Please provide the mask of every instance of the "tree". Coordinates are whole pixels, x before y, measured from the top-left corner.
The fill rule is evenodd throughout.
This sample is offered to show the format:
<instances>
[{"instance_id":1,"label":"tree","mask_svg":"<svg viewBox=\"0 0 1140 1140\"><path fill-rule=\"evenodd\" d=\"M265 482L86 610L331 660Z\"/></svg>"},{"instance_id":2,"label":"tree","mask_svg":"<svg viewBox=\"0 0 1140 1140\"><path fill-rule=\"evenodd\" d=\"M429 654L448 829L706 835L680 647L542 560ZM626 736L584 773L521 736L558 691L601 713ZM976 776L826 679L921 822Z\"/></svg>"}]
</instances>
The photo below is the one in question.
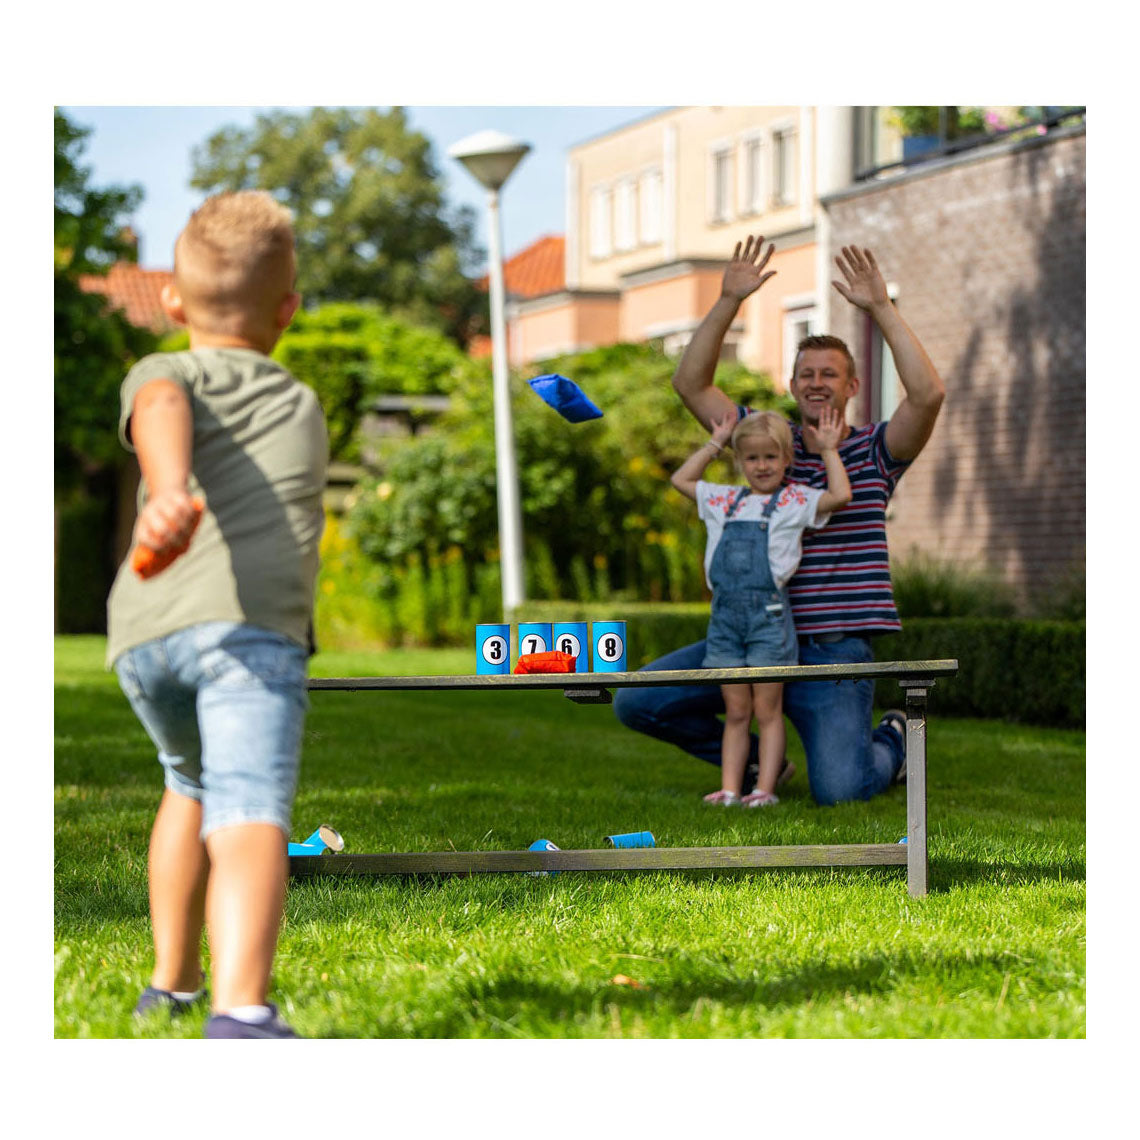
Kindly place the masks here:
<instances>
[{"instance_id":1,"label":"tree","mask_svg":"<svg viewBox=\"0 0 1140 1140\"><path fill-rule=\"evenodd\" d=\"M279 111L260 115L251 129L224 128L193 151L193 186L211 193L253 188L268 190L294 212L298 253L298 286L307 301L371 301L418 324L431 324L463 344L479 329L486 297L470 281L482 252L473 245L473 213L468 206L449 214L430 140L409 128L402 107L386 111L315 108L306 114Z\"/></svg>"},{"instance_id":2,"label":"tree","mask_svg":"<svg viewBox=\"0 0 1140 1140\"><path fill-rule=\"evenodd\" d=\"M79 274L104 273L114 261L131 256L133 248L122 238L126 219L141 199L141 189L134 186L97 189L88 186L90 171L78 164L90 130L74 125L57 109L54 118L54 301L55 469L57 490L70 490L123 461L126 456L117 440L118 387L131 363L155 348L156 340L149 331L132 326L120 313L108 310L105 297L82 292L78 282Z\"/></svg>"},{"instance_id":3,"label":"tree","mask_svg":"<svg viewBox=\"0 0 1140 1140\"><path fill-rule=\"evenodd\" d=\"M669 384L677 362L650 345L620 344L544 362L544 369L574 378L605 413L602 418L571 426L537 398L519 376L512 379L512 404L530 596L590 600L617 591L629 599L699 599L704 589L701 556L703 537L691 505L670 488L669 473L689 455L703 435ZM452 391L452 407L439 419L436 432L393 443L379 478L361 484L349 517L350 527L362 550L395 580L393 569L412 557L429 558L459 550L473 584L478 566L497 560L498 533L492 387L485 377L473 372L461 375ZM774 407L789 415L796 406L787 396L778 396L769 378L736 364L721 364L715 382L734 399L756 408ZM723 465L722 476L731 478L731 468Z\"/></svg>"}]
</instances>

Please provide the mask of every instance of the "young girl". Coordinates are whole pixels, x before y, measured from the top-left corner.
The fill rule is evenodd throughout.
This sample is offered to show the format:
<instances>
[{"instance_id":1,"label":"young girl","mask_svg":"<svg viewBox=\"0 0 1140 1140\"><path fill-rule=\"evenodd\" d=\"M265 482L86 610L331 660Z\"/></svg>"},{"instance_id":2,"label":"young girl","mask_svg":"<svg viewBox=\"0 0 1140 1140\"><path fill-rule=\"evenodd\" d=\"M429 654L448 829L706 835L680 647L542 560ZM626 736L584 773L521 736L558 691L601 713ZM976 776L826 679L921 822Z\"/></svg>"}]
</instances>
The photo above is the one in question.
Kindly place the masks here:
<instances>
[{"instance_id":1,"label":"young girl","mask_svg":"<svg viewBox=\"0 0 1140 1140\"><path fill-rule=\"evenodd\" d=\"M704 668L793 665L798 661L795 628L785 587L800 562L803 529L826 526L829 515L851 501L851 488L837 449L844 427L841 414L830 406L821 411L818 428L804 424L805 445L821 455L827 475L827 491L782 482L794 455L789 423L774 412L751 413L738 421L735 410L712 420L712 437L672 475L672 485L697 503L708 532L705 559L706 578L713 595ZM726 712L722 745L722 788L704 797L711 805L761 807L779 803L774 791L785 750L781 683L722 685ZM730 440L745 487L706 483L699 476ZM740 799L753 714L759 731L759 776L754 793Z\"/></svg>"}]
</instances>

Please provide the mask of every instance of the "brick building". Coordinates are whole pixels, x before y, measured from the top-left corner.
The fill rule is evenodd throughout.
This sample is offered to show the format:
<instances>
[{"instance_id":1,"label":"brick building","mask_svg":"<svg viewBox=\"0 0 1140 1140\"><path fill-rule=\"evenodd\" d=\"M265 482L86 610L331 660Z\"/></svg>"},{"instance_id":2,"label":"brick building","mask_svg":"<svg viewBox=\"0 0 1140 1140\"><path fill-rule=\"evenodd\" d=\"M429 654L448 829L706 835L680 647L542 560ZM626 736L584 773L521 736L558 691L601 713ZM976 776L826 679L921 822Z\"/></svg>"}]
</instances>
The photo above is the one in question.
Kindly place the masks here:
<instances>
[{"instance_id":1,"label":"brick building","mask_svg":"<svg viewBox=\"0 0 1140 1140\"><path fill-rule=\"evenodd\" d=\"M965 565L988 564L1027 597L1083 570L1085 549L1085 131L1083 123L1042 136L990 145L833 194L822 201L830 221L830 256L852 242L872 248L890 282L897 305L926 348L946 383L947 397L932 438L894 496L888 526L892 553L903 558L911 549ZM896 379L869 320L834 296L826 327L849 342L864 380L856 421L888 415L900 395Z\"/></svg>"}]
</instances>

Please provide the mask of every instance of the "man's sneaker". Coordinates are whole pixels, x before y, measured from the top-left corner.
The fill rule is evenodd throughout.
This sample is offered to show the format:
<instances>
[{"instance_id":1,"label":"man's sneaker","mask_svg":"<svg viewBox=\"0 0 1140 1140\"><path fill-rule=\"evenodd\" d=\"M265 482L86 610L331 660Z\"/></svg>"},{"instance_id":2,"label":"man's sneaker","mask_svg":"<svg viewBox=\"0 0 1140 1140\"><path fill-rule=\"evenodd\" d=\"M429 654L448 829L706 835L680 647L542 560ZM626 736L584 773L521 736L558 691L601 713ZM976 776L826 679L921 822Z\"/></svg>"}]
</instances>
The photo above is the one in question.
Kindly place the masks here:
<instances>
[{"instance_id":1,"label":"man's sneaker","mask_svg":"<svg viewBox=\"0 0 1140 1140\"><path fill-rule=\"evenodd\" d=\"M267 1020L257 1023L249 1023L225 1014L215 1014L208 1019L203 1030L203 1037L211 1039L275 1039L298 1038L298 1034L285 1022L280 1018L277 1008L273 1003L267 1003L271 1015Z\"/></svg>"},{"instance_id":2,"label":"man's sneaker","mask_svg":"<svg viewBox=\"0 0 1140 1140\"><path fill-rule=\"evenodd\" d=\"M737 806L740 802L740 798L736 793L726 790L720 790L704 796L703 803L719 806Z\"/></svg>"},{"instance_id":3,"label":"man's sneaker","mask_svg":"<svg viewBox=\"0 0 1140 1140\"><path fill-rule=\"evenodd\" d=\"M143 1017L158 1009L166 1009L172 1017L188 1012L206 998L207 994L204 989L199 991L196 997L188 1000L176 997L173 993L148 985L141 994L134 1009L134 1016Z\"/></svg>"},{"instance_id":4,"label":"man's sneaker","mask_svg":"<svg viewBox=\"0 0 1140 1140\"><path fill-rule=\"evenodd\" d=\"M879 728L889 728L897 732L901 740L902 754L902 761L893 778L893 783L902 783L906 781L907 766L906 761L906 751L907 739L905 714L901 710L893 709L884 713L879 722Z\"/></svg>"},{"instance_id":5,"label":"man's sneaker","mask_svg":"<svg viewBox=\"0 0 1140 1140\"><path fill-rule=\"evenodd\" d=\"M752 762L747 765L743 780L743 791L748 795L753 791L758 780L758 762ZM785 758L780 771L777 776L776 783L777 787L784 785L793 777L796 771L795 763Z\"/></svg>"}]
</instances>

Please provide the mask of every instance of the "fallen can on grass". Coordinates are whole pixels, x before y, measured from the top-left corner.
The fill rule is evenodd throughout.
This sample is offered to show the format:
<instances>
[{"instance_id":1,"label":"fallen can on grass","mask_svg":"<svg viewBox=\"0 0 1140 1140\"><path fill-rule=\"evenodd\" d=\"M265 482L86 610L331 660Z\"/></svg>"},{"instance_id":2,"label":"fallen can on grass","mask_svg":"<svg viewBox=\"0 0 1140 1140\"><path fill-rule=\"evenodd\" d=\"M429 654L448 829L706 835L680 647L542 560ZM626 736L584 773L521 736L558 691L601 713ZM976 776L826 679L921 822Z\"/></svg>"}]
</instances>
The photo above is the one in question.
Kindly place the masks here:
<instances>
[{"instance_id":1,"label":"fallen can on grass","mask_svg":"<svg viewBox=\"0 0 1140 1140\"><path fill-rule=\"evenodd\" d=\"M288 843L288 856L309 856L338 853L344 849L344 840L336 830L327 824L321 824L316 831L301 843Z\"/></svg>"},{"instance_id":2,"label":"fallen can on grass","mask_svg":"<svg viewBox=\"0 0 1140 1140\"><path fill-rule=\"evenodd\" d=\"M615 848L651 848L656 846L653 834L648 831L638 831L605 836L608 845Z\"/></svg>"}]
</instances>

